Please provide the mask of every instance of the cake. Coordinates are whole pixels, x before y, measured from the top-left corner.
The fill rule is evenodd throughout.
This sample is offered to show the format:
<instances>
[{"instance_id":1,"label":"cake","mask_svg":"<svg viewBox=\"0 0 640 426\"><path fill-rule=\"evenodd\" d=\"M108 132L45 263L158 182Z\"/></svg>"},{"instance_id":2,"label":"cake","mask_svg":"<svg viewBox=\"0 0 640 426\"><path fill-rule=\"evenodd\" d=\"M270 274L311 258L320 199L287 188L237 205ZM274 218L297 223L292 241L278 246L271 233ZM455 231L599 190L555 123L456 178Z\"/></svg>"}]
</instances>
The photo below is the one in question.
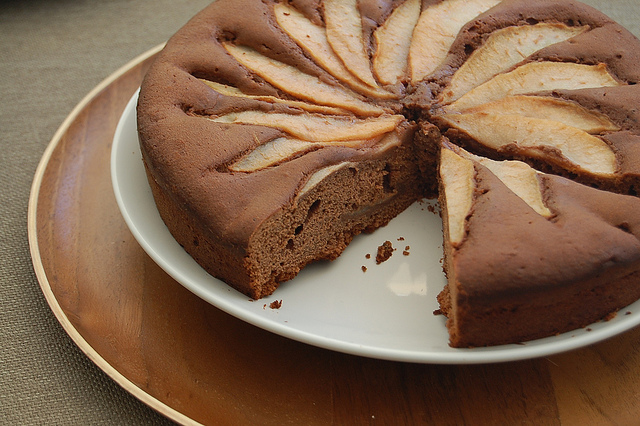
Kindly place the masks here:
<instances>
[{"instance_id":1,"label":"cake","mask_svg":"<svg viewBox=\"0 0 640 426\"><path fill-rule=\"evenodd\" d=\"M425 0L385 1L293 0L289 2L218 0L202 11L171 38L142 81L137 110L139 138L146 172L160 215L174 237L206 271L253 299L264 298L312 261L337 258L356 235L382 227L418 199L438 197L442 211L446 286L438 297L441 313L447 316L451 347L471 347L520 342L560 333L593 323L640 298L640 150L638 120L640 42L624 28L590 6L568 0Z\"/></svg>"}]
</instances>

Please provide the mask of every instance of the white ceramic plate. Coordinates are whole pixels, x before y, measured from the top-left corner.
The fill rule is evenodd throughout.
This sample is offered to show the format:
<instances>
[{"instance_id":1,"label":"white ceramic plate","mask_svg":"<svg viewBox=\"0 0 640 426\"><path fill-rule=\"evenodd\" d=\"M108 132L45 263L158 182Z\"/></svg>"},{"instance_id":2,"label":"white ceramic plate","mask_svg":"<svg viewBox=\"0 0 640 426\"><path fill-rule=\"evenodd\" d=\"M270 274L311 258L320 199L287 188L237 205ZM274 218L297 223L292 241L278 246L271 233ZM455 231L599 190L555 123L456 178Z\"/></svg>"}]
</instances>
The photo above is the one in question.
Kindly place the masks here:
<instances>
[{"instance_id":1,"label":"white ceramic plate","mask_svg":"<svg viewBox=\"0 0 640 426\"><path fill-rule=\"evenodd\" d=\"M261 328L298 341L342 352L382 359L428 363L483 363L509 361L544 356L592 344L629 329L640 323L640 301L622 310L614 319L561 335L520 344L470 349L456 349L449 347L444 317L432 315L438 307L436 297L445 284L441 266L442 250L441 219L427 207L435 204L416 203L386 226L371 234L357 237L338 260L331 262L321 262L307 267L294 279L281 285L273 295L260 301L253 301L209 275L184 251L167 230L157 211L145 174L138 143L135 111L136 93L126 108L116 131L112 150L111 167L114 191L124 219L143 248L167 273L192 292L225 312ZM396 250L390 259L377 266L374 259L377 247L388 239ZM282 302L280 309L271 309L268 304L277 300ZM406 246L410 247L408 256L402 254Z\"/></svg>"}]
</instances>

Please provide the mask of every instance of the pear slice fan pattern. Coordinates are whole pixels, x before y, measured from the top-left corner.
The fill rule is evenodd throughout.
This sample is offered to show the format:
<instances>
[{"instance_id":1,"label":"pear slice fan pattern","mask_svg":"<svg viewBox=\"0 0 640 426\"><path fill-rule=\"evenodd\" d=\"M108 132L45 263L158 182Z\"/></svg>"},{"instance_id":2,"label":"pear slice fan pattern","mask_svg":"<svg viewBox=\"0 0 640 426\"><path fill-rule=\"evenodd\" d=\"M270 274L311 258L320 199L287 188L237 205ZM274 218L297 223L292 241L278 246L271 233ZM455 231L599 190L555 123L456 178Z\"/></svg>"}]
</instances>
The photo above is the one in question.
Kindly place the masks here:
<instances>
[{"instance_id":1,"label":"pear slice fan pattern","mask_svg":"<svg viewBox=\"0 0 640 426\"><path fill-rule=\"evenodd\" d=\"M245 98L290 107L295 113L272 112L264 109L236 112L209 118L215 122L249 124L276 128L289 135L274 139L244 154L229 165L229 171L249 173L275 166L309 152L331 146L358 148L371 147L385 140L405 118L398 111L383 105L409 92L412 86L426 80L446 62L449 51L463 27L498 4L500 0L446 0L424 8L419 0L406 0L398 5L372 34L372 48L368 48L357 1L324 0L323 5L325 26L318 25L288 3L276 3L273 8L277 24L316 64L336 78L339 84L331 83L244 46L226 42L224 47L240 64L284 93L283 97L250 94L219 82L201 80L222 96ZM436 100L433 116L442 127L456 129L487 149L498 151L506 149L522 158L544 159L560 169L577 170L603 177L615 175L619 165L614 151L599 135L620 129L603 114L588 110L574 103L543 95L555 90L572 90L617 86L622 84L608 72L605 64L581 64L552 61L526 61L530 56L547 47L570 40L590 30L586 25L569 26L559 23L536 23L502 28L491 33L454 73Z\"/></svg>"}]
</instances>

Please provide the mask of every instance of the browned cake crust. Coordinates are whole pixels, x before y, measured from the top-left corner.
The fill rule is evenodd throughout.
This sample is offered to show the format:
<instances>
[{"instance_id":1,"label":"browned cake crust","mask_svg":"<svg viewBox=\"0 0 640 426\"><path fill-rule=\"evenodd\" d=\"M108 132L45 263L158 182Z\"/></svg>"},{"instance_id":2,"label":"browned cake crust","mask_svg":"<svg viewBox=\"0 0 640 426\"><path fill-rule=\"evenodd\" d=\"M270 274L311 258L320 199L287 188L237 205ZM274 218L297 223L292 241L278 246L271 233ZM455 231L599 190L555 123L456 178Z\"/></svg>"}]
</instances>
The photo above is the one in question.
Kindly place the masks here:
<instances>
[{"instance_id":1,"label":"browned cake crust","mask_svg":"<svg viewBox=\"0 0 640 426\"><path fill-rule=\"evenodd\" d=\"M252 298L267 296L311 261L337 258L356 234L383 226L417 199L435 196L439 185L445 232L445 266L449 283L439 298L454 346L479 346L516 342L550 335L592 323L640 297L640 200L634 196L640 188L640 158L638 117L640 42L626 30L594 9L575 1L473 0L468 4L480 8L456 34L438 66L420 76L413 61L397 80L380 83L385 77L373 66L375 84L367 86L367 69L354 80L347 79L302 46L279 19L301 15L309 30L328 27L327 5L320 1L218 1L196 16L170 40L142 83L138 107L138 128L145 167L160 214L178 243L207 271ZM564 122L562 132L537 116L519 126L534 129L528 139L558 134L578 135L558 143L529 146L515 142L497 146L477 129L494 125L493 136L519 131L516 125L507 130L504 123L517 121L527 113L483 110L494 98L474 98L479 82L453 97L457 77L498 34L508 34L512 28L542 28L556 29L560 37L496 73L504 77L538 66L555 70L558 63L584 66L598 82L584 87L553 86L493 97L517 102L535 100L574 112L578 109L600 124L584 131ZM461 241L449 242L447 198L437 173L441 146L449 141L492 160L520 160L545 173L540 179L544 203L552 216L540 216L484 165L475 165L473 198ZM378 32L399 8L416 3L418 12L442 8L445 17L461 9L442 7L457 0L397 1L362 0L356 3L366 60L374 63L381 43ZM290 117L336 117L353 122L353 127L379 120L395 120L393 127L365 132L359 137L316 138L316 128L300 131L281 123ZM266 68L289 74L292 82L304 73L311 96L277 82ZM313 93L316 86L346 94L347 101L332 102ZM570 144L585 141L585 152L594 152L594 165ZM272 144L281 140L301 142L295 151ZM286 117L274 124L260 121L265 117ZM292 8L279 15L276 7ZM475 120L498 119L481 125Z\"/></svg>"}]
</instances>

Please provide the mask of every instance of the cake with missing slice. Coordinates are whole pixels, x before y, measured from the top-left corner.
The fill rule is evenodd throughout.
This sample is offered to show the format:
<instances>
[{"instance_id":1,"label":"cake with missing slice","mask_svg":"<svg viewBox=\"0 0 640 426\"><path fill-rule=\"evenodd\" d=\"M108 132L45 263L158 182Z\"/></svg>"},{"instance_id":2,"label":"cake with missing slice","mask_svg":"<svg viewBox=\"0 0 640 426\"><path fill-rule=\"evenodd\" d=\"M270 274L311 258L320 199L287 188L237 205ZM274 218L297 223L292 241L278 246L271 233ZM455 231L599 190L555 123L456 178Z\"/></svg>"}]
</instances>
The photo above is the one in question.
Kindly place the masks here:
<instances>
[{"instance_id":1,"label":"cake with missing slice","mask_svg":"<svg viewBox=\"0 0 640 426\"><path fill-rule=\"evenodd\" d=\"M640 42L619 25L591 7L572 1L476 0L406 1L218 1L197 15L169 41L143 80L138 103L138 128L145 167L158 209L173 236L206 271L254 299L266 296L312 261L337 258L355 235L382 227L416 200L438 195L443 212L447 286L438 298L449 328L452 346L463 347L513 343L559 333L596 321L640 298L640 200L636 197L640 170L637 112Z\"/></svg>"}]
</instances>

